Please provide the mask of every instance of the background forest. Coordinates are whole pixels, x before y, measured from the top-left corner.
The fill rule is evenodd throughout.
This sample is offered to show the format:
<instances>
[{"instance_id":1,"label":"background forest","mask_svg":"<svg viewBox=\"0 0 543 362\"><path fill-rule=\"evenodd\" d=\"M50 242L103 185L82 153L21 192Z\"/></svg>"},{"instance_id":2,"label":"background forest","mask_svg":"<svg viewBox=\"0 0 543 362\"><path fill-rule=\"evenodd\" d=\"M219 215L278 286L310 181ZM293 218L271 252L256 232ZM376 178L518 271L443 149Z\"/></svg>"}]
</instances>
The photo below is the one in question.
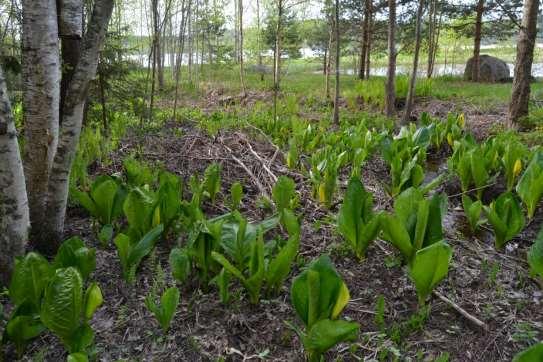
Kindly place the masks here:
<instances>
[{"instance_id":1,"label":"background forest","mask_svg":"<svg viewBox=\"0 0 543 362\"><path fill-rule=\"evenodd\" d=\"M543 361L543 85L543 49L539 0L0 0L0 361L301 361Z\"/></svg>"}]
</instances>

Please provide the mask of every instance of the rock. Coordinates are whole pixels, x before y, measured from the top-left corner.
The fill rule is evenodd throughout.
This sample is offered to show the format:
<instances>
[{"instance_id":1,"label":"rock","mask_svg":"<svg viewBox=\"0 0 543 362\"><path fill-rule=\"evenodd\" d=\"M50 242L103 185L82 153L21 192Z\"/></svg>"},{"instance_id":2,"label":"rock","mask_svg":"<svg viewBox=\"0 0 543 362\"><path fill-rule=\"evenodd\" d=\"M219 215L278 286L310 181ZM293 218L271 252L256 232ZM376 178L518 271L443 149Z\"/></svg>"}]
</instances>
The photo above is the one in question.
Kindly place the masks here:
<instances>
[{"instance_id":1,"label":"rock","mask_svg":"<svg viewBox=\"0 0 543 362\"><path fill-rule=\"evenodd\" d=\"M480 55L480 76L479 81L484 82L489 82L493 83L510 81L510 72L507 63L502 60L498 58L487 55ZM472 80L473 66L474 60L472 56L467 62L466 67L464 73L464 80Z\"/></svg>"}]
</instances>

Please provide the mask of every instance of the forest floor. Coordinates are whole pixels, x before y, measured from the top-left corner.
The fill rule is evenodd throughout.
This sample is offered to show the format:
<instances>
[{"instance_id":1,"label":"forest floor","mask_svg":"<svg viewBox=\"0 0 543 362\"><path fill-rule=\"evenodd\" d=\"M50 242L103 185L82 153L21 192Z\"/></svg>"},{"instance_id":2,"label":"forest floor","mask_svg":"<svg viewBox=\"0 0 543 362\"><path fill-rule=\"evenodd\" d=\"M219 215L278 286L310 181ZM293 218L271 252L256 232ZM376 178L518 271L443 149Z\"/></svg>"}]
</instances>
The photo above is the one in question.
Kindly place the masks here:
<instances>
[{"instance_id":1,"label":"forest floor","mask_svg":"<svg viewBox=\"0 0 543 362\"><path fill-rule=\"evenodd\" d=\"M447 239L455 251L448 278L439 285L429 304L430 312L418 311L416 291L402 269L397 253L386 243L379 240L372 245L365 260L359 261L351 253L335 230L334 219L340 200L329 210L324 210L311 198L311 186L307 177L286 168L283 153L261 130L249 125L226 129L210 134L198 126L198 122L189 119L181 121L168 120L159 128L142 133L130 129L108 165L95 164L91 171L93 175L122 172L122 159L135 152L143 160L159 165L187 180L192 174L199 174L214 161L222 165L222 195L227 195L232 183L239 180L244 186L245 192L241 212L253 221L262 220L267 213L257 204L258 194L269 193L276 177L286 175L295 180L300 198L299 212L303 220L299 263L290 276L297 275L302 265L324 253L329 253L350 290L351 299L344 312L345 317L361 324L359 340L351 346L341 345L327 355L326 360L360 361L371 360L432 361L448 354L451 361L510 361L513 355L543 337L542 289L529 275L525 255L543 221L543 208L539 208L531 224L503 250L495 251L491 232L484 228L476 235L470 235L461 211L460 186L454 179L442 185L440 189L449 195L449 204L444 223ZM156 282L172 284L167 259L171 246L183 242L183 238L164 241L144 263L133 287L124 284L114 246L101 247L93 231L90 218L80 207L69 207L67 219L67 236L78 235L97 248L97 268L93 276L103 290L105 302L91 321L96 334L96 353L100 361L128 360L133 361L243 361L254 360L295 361L304 359L301 342L284 321L297 321L289 300L290 277L278 297L253 306L237 286L230 305L221 305L215 289L205 294L194 285L185 285L181 291L181 303L168 335L163 334L144 304L144 298ZM416 113L426 111L443 118L451 111L465 111L467 126L482 140L501 125L506 113L506 106L496 107L492 113L479 111L477 106L449 100L418 99ZM202 98L184 101L184 107L194 107L210 112L252 107L258 102L268 102L271 94L258 89L241 97L237 91L216 91L208 91ZM373 193L376 208L388 210L393 201L384 190L384 180L389 178L387 166L378 154L365 163L362 176L365 188ZM63 348L52 335L44 335L29 346L25 360L59 361L66 357ZM446 171L446 154L429 152L428 159L433 166L433 177ZM486 324L481 328L452 308L439 297L444 296ZM214 205L205 204L207 217L226 213L225 197ZM385 299L385 327L375 321L378 296ZM488 200L504 190L498 182L485 191L484 199ZM299 116L318 121L319 113L303 108ZM349 174L341 174L339 184L343 195ZM161 107L170 105L171 99L164 97Z\"/></svg>"}]
</instances>

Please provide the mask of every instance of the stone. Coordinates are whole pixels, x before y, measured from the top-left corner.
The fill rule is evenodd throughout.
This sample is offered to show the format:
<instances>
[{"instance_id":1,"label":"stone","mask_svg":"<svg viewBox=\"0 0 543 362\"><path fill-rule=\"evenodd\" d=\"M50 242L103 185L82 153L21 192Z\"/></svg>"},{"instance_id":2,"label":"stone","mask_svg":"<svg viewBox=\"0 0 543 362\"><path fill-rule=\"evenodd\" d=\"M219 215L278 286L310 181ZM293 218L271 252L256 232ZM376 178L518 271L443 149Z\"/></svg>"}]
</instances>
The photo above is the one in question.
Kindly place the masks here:
<instances>
[{"instance_id":1,"label":"stone","mask_svg":"<svg viewBox=\"0 0 543 362\"><path fill-rule=\"evenodd\" d=\"M480 69L479 82L488 82L493 83L502 82L506 82L511 80L509 68L506 62L498 58L487 55L480 55L480 64L479 62ZM472 56L467 62L466 67L464 73L464 79L471 81L472 77L474 63L474 59Z\"/></svg>"}]
</instances>

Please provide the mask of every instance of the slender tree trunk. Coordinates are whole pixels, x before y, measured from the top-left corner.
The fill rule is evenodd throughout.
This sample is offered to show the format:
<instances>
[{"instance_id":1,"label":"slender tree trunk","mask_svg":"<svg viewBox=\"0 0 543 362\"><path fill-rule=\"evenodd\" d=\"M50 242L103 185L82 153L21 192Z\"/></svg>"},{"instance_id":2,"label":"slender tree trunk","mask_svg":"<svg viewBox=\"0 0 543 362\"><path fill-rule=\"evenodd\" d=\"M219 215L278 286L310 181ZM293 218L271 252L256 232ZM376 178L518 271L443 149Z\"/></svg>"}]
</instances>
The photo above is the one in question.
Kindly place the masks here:
<instances>
[{"instance_id":1,"label":"slender tree trunk","mask_svg":"<svg viewBox=\"0 0 543 362\"><path fill-rule=\"evenodd\" d=\"M278 95L280 90L281 54L281 44L282 30L283 6L283 0L277 0L278 10L278 16L277 20L276 31L274 65L274 107L273 114L274 122L277 120Z\"/></svg>"},{"instance_id":2,"label":"slender tree trunk","mask_svg":"<svg viewBox=\"0 0 543 362\"><path fill-rule=\"evenodd\" d=\"M0 186L0 287L8 285L15 258L23 254L28 237L28 232L30 225L28 202L22 162L18 144L17 131L15 127L3 72L0 66Z\"/></svg>"},{"instance_id":3,"label":"slender tree trunk","mask_svg":"<svg viewBox=\"0 0 543 362\"><path fill-rule=\"evenodd\" d=\"M335 41L336 45L335 54L335 91L334 104L333 119L333 123L339 125L339 109L340 87L340 48L339 15L339 0L335 0L335 22L334 26L335 32Z\"/></svg>"},{"instance_id":4,"label":"slender tree trunk","mask_svg":"<svg viewBox=\"0 0 543 362\"><path fill-rule=\"evenodd\" d=\"M478 82L480 78L480 48L481 44L482 22L482 17L484 10L484 0L478 0L476 11L476 18L474 39L473 60L472 77L472 81Z\"/></svg>"},{"instance_id":5,"label":"slender tree trunk","mask_svg":"<svg viewBox=\"0 0 543 362\"><path fill-rule=\"evenodd\" d=\"M325 68L325 95L326 99L330 100L331 96L330 95L330 79L331 67L332 53L333 31L333 25L331 21L330 22L330 26L328 44L327 49L328 47L328 55Z\"/></svg>"},{"instance_id":6,"label":"slender tree trunk","mask_svg":"<svg viewBox=\"0 0 543 362\"><path fill-rule=\"evenodd\" d=\"M256 0L257 6L257 10L256 8L257 14L257 31L258 53L258 62L260 74L261 81L263 82L264 80L264 72L263 65L262 48L261 29L260 8L260 0Z\"/></svg>"},{"instance_id":7,"label":"slender tree trunk","mask_svg":"<svg viewBox=\"0 0 543 362\"><path fill-rule=\"evenodd\" d=\"M176 82L175 91L175 96L173 114L173 118L175 121L176 117L178 99L179 85L181 77L181 71L183 56L185 45L185 31L186 27L187 19L190 15L190 9L192 4L192 0L188 0L188 5L185 9L185 0L182 0L182 15L179 35L180 39L180 43L176 69L175 74L175 84Z\"/></svg>"},{"instance_id":8,"label":"slender tree trunk","mask_svg":"<svg viewBox=\"0 0 543 362\"><path fill-rule=\"evenodd\" d=\"M511 128L517 123L520 118L528 115L529 107L531 72L533 60L533 56L537 32L537 19L539 8L539 0L525 0L523 11L523 17L518 40L517 49L517 56L515 66L511 100L509 108L509 119L508 124Z\"/></svg>"},{"instance_id":9,"label":"slender tree trunk","mask_svg":"<svg viewBox=\"0 0 543 362\"><path fill-rule=\"evenodd\" d=\"M95 77L98 63L99 52L105 40L106 29L113 9L113 2L108 0L96 0L93 9L87 32L83 42L81 56L67 91L62 118L62 126L60 130L59 143L55 155L49 184L47 209L48 215L48 231L43 239L49 241L48 248L51 252L55 251L63 235L65 214L68 196L70 171L74 160L82 124L84 107L90 81Z\"/></svg>"},{"instance_id":10,"label":"slender tree trunk","mask_svg":"<svg viewBox=\"0 0 543 362\"><path fill-rule=\"evenodd\" d=\"M366 62L365 67L365 79L369 79L370 75L371 56L372 42L372 35L374 27L374 22L373 7L372 0L369 0L369 15L370 19L369 24L367 40L366 54L365 61Z\"/></svg>"},{"instance_id":11,"label":"slender tree trunk","mask_svg":"<svg viewBox=\"0 0 543 362\"><path fill-rule=\"evenodd\" d=\"M421 25L424 6L424 0L419 0L417 12L416 24L415 33L415 44L413 65L412 69L412 73L410 79L404 115L402 121L405 123L410 120L413 107L414 99L416 91L416 81L417 77L419 56L420 52L421 36Z\"/></svg>"},{"instance_id":12,"label":"slender tree trunk","mask_svg":"<svg viewBox=\"0 0 543 362\"><path fill-rule=\"evenodd\" d=\"M395 28L396 26L396 0L388 0L389 13L388 24L388 61L385 102L385 113L387 117L393 117L395 113L395 84L396 62Z\"/></svg>"},{"instance_id":13,"label":"slender tree trunk","mask_svg":"<svg viewBox=\"0 0 543 362\"><path fill-rule=\"evenodd\" d=\"M244 95L246 91L245 87L244 72L244 57L243 53L244 49L244 45L243 22L243 0L238 0L238 7L239 5L238 13L239 25L238 23L239 29L239 59L240 77L240 81L242 93Z\"/></svg>"},{"instance_id":14,"label":"slender tree trunk","mask_svg":"<svg viewBox=\"0 0 543 362\"><path fill-rule=\"evenodd\" d=\"M49 178L58 141L60 109L60 87L61 75L56 0L23 0L23 7L23 64L23 106L25 113L25 131L26 143L24 159L24 169L30 211L31 229L31 240L39 242L47 227L47 194Z\"/></svg>"},{"instance_id":15,"label":"slender tree trunk","mask_svg":"<svg viewBox=\"0 0 543 362\"><path fill-rule=\"evenodd\" d=\"M435 41L434 37L436 25L435 22L436 4L437 0L429 0L428 27L428 48L427 71L427 78L430 79L433 73L433 64L434 42Z\"/></svg>"},{"instance_id":16,"label":"slender tree trunk","mask_svg":"<svg viewBox=\"0 0 543 362\"><path fill-rule=\"evenodd\" d=\"M358 76L360 80L364 79L365 75L365 67L366 63L368 40L369 36L370 8L369 10L371 0L364 0L364 16L362 30L361 50L360 55L359 73Z\"/></svg>"}]
</instances>

